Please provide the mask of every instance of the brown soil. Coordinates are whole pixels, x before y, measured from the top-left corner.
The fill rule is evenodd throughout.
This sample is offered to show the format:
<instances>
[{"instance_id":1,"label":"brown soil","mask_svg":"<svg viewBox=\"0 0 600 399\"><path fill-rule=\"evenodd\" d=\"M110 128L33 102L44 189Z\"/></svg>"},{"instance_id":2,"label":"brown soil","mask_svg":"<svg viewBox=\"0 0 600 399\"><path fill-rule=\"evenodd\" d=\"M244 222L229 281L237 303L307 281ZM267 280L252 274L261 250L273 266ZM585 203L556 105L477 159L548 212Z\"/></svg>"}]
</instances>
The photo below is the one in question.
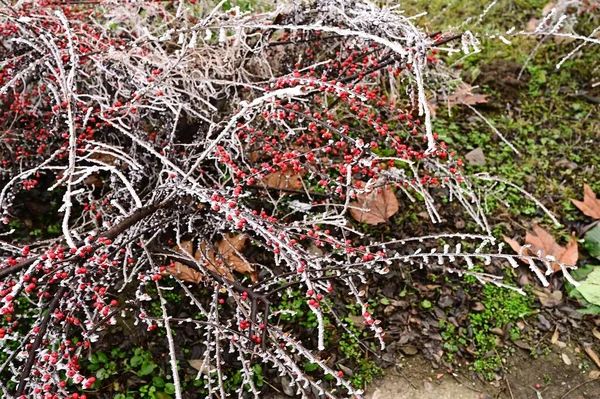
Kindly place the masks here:
<instances>
[{"instance_id":1,"label":"brown soil","mask_svg":"<svg viewBox=\"0 0 600 399\"><path fill-rule=\"evenodd\" d=\"M597 369L591 360L577 346L568 346L564 348L555 347L548 356L533 359L522 351L507 360L508 375L503 379L492 382L484 382L476 378L473 373L467 370L454 370L452 374L440 369L433 370L430 362L420 357L410 358L403 368L387 369L386 376L372 384L369 388L367 398L372 399L596 399L600 398L600 378L590 379L590 372ZM571 365L566 365L562 357L563 352L571 361Z\"/></svg>"}]
</instances>

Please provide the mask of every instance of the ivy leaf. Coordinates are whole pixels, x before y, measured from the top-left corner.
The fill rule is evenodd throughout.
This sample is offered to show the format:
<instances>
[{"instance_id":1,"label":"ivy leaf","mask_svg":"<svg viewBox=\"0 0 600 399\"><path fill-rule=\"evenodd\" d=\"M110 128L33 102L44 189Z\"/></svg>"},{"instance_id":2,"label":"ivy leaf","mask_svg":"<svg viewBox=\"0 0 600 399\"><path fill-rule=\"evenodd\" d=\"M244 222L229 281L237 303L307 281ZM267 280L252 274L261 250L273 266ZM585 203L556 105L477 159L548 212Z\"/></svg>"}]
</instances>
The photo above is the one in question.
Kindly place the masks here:
<instances>
[{"instance_id":1,"label":"ivy leaf","mask_svg":"<svg viewBox=\"0 0 600 399\"><path fill-rule=\"evenodd\" d=\"M600 224L595 227L587 232L584 238L584 246L591 256L596 257L594 258L600 259Z\"/></svg>"},{"instance_id":2,"label":"ivy leaf","mask_svg":"<svg viewBox=\"0 0 600 399\"><path fill-rule=\"evenodd\" d=\"M371 225L376 225L380 223L384 223L393 215L398 212L399 208L398 201L395 194L389 185L381 187L378 187L366 192L357 195L357 201L351 202L349 210L352 217L358 221ZM365 182L356 182L360 186Z\"/></svg>"},{"instance_id":3,"label":"ivy leaf","mask_svg":"<svg viewBox=\"0 0 600 399\"><path fill-rule=\"evenodd\" d=\"M175 388L173 383L167 383L164 389L165 393L170 394L174 394L175 392Z\"/></svg>"},{"instance_id":4,"label":"ivy leaf","mask_svg":"<svg viewBox=\"0 0 600 399\"><path fill-rule=\"evenodd\" d=\"M600 201L589 185L585 183L584 188L584 201L579 201L571 198L572 203L586 215L594 219L600 219Z\"/></svg>"},{"instance_id":5,"label":"ivy leaf","mask_svg":"<svg viewBox=\"0 0 600 399\"><path fill-rule=\"evenodd\" d=\"M547 255L555 258L557 262L562 263L568 266L575 266L578 259L578 248L576 239L574 234L571 235L571 239L565 247L560 246L550 234L535 223L532 231L527 231L525 239L525 245L531 246L523 248L516 240L503 236L506 243L516 252L526 256L538 256L544 259ZM554 272L560 270L560 266L554 263L552 267Z\"/></svg>"},{"instance_id":6,"label":"ivy leaf","mask_svg":"<svg viewBox=\"0 0 600 399\"><path fill-rule=\"evenodd\" d=\"M580 281L580 285L575 289L589 302L595 305L600 306L600 267L596 267L592 272L587 275L586 280Z\"/></svg>"}]
</instances>

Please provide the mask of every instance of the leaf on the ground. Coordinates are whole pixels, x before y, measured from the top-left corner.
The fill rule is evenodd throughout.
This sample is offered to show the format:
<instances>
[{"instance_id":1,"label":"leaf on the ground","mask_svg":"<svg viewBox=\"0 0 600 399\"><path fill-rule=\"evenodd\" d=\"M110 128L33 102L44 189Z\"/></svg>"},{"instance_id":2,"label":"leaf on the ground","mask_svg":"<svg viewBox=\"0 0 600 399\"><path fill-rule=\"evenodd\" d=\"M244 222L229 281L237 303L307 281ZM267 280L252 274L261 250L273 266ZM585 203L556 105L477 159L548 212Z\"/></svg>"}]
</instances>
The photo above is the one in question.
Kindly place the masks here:
<instances>
[{"instance_id":1,"label":"leaf on the ground","mask_svg":"<svg viewBox=\"0 0 600 399\"><path fill-rule=\"evenodd\" d=\"M216 243L215 247L218 254L211 248L208 248L207 242L201 242L197 250L193 254L193 243L190 241L185 241L181 243L182 249L194 257L198 261L204 264L207 269L219 275L231 280L233 279L231 272L235 271L244 274L249 274L253 282L257 281L257 274L250 264L238 254L243 248L247 240L247 236L238 234L227 233L222 240ZM166 272L186 282L200 283L203 277L202 273L178 262L174 262L175 267L168 268Z\"/></svg>"},{"instance_id":2,"label":"leaf on the ground","mask_svg":"<svg viewBox=\"0 0 600 399\"><path fill-rule=\"evenodd\" d=\"M198 371L202 374L209 375L210 373L211 365L207 363L205 363L203 359L189 359L188 362L191 367Z\"/></svg>"},{"instance_id":3,"label":"leaf on the ground","mask_svg":"<svg viewBox=\"0 0 600 399\"><path fill-rule=\"evenodd\" d=\"M585 280L580 281L580 285L575 288L587 301L595 305L600 306L600 267L596 267L592 272L588 274Z\"/></svg>"},{"instance_id":4,"label":"leaf on the ground","mask_svg":"<svg viewBox=\"0 0 600 399\"><path fill-rule=\"evenodd\" d=\"M302 177L300 173L295 173L293 169L289 168L284 171L276 172L271 173L265 176L262 181L267 187L281 189L290 189L297 190L302 188Z\"/></svg>"},{"instance_id":5,"label":"leaf on the ground","mask_svg":"<svg viewBox=\"0 0 600 399\"><path fill-rule=\"evenodd\" d=\"M486 164L486 159L483 150L479 147L478 147L473 150L469 152L465 155L465 158L469 164L473 165L482 166Z\"/></svg>"},{"instance_id":6,"label":"leaf on the ground","mask_svg":"<svg viewBox=\"0 0 600 399\"><path fill-rule=\"evenodd\" d=\"M253 282L256 282L258 275L249 263L239 255L245 244L248 237L242 234L238 234L226 233L222 240L215 244L218 256L212 248L207 249L208 245L204 242L201 243L195 255L196 259L204 261L208 269L232 281L234 276L230 273L234 271L244 274L249 274Z\"/></svg>"},{"instance_id":7,"label":"leaf on the ground","mask_svg":"<svg viewBox=\"0 0 600 399\"><path fill-rule=\"evenodd\" d=\"M598 329L594 328L592 331L592 332L595 338L596 337L599 341L600 339L600 331Z\"/></svg>"},{"instance_id":8,"label":"leaf on the ground","mask_svg":"<svg viewBox=\"0 0 600 399\"><path fill-rule=\"evenodd\" d=\"M598 199L596 195L588 184L584 184L584 201L579 201L574 199L570 199L576 207L582 211L585 215L595 219L600 219L600 199Z\"/></svg>"},{"instance_id":9,"label":"leaf on the ground","mask_svg":"<svg viewBox=\"0 0 600 399\"><path fill-rule=\"evenodd\" d=\"M558 328L556 328L551 338L551 342L552 344L556 344L558 341L559 336L559 332Z\"/></svg>"},{"instance_id":10,"label":"leaf on the ground","mask_svg":"<svg viewBox=\"0 0 600 399\"><path fill-rule=\"evenodd\" d=\"M449 104L451 106L458 104L462 104L473 105L489 103L488 102L489 95L479 94L473 94L473 87L466 83L461 83L457 87L452 95L448 96L446 100Z\"/></svg>"},{"instance_id":11,"label":"leaf on the ground","mask_svg":"<svg viewBox=\"0 0 600 399\"><path fill-rule=\"evenodd\" d=\"M549 2L544 6L542 10L542 14L544 17L548 15L552 10L554 7L555 9L555 3L553 2Z\"/></svg>"},{"instance_id":12,"label":"leaf on the ground","mask_svg":"<svg viewBox=\"0 0 600 399\"><path fill-rule=\"evenodd\" d=\"M600 371L596 370L593 370L589 372L589 377L591 380L595 380L600 378Z\"/></svg>"},{"instance_id":13,"label":"leaf on the ground","mask_svg":"<svg viewBox=\"0 0 600 399\"><path fill-rule=\"evenodd\" d=\"M112 166L116 166L119 160L117 157L108 153L102 152L95 152L91 154L89 158Z\"/></svg>"},{"instance_id":14,"label":"leaf on the ground","mask_svg":"<svg viewBox=\"0 0 600 399\"><path fill-rule=\"evenodd\" d=\"M556 306L562 303L563 296L562 295L562 291L558 290L553 291L546 289L540 290L542 291L537 290L533 290L533 292L539 299L541 304L545 307L551 308Z\"/></svg>"},{"instance_id":15,"label":"leaf on the ground","mask_svg":"<svg viewBox=\"0 0 600 399\"><path fill-rule=\"evenodd\" d=\"M194 269L179 262L175 262L173 267L169 267L162 275L168 275L170 274L183 281L198 284L202 281L203 277L202 273ZM186 252L192 256L193 250L193 245L192 241L182 241L181 244L181 248L177 247L178 252Z\"/></svg>"},{"instance_id":16,"label":"leaf on the ground","mask_svg":"<svg viewBox=\"0 0 600 399\"><path fill-rule=\"evenodd\" d=\"M593 347L589 344L585 344L584 342L583 348L584 346L584 350L588 356L592 359L598 368L600 368L600 359L599 357L592 348Z\"/></svg>"},{"instance_id":17,"label":"leaf on the ground","mask_svg":"<svg viewBox=\"0 0 600 399\"><path fill-rule=\"evenodd\" d=\"M102 186L103 184L102 180L98 177L98 174L94 173L84 179L84 184L91 186L93 186L97 188Z\"/></svg>"},{"instance_id":18,"label":"leaf on the ground","mask_svg":"<svg viewBox=\"0 0 600 399\"><path fill-rule=\"evenodd\" d=\"M534 32L539 24L540 22L540 20L535 18L531 18L528 22L526 26L526 31L530 32Z\"/></svg>"},{"instance_id":19,"label":"leaf on the ground","mask_svg":"<svg viewBox=\"0 0 600 399\"><path fill-rule=\"evenodd\" d=\"M571 360L568 356L567 354L563 353L562 352L561 357L564 363L568 366L572 365L572 361Z\"/></svg>"},{"instance_id":20,"label":"leaf on the ground","mask_svg":"<svg viewBox=\"0 0 600 399\"><path fill-rule=\"evenodd\" d=\"M505 242L516 252L526 256L537 256L544 258L551 255L558 262L568 266L575 266L578 258L578 251L577 242L573 233L571 239L565 247L560 246L551 235L538 225L534 225L533 230L526 233L525 241L525 245L529 245L529 247L523 247L516 241L505 236L504 237ZM560 271L560 266L556 262L553 266L553 271Z\"/></svg>"},{"instance_id":21,"label":"leaf on the ground","mask_svg":"<svg viewBox=\"0 0 600 399\"><path fill-rule=\"evenodd\" d=\"M600 259L600 225L599 224L585 234L584 238L584 246L591 256L596 257L594 258Z\"/></svg>"},{"instance_id":22,"label":"leaf on the ground","mask_svg":"<svg viewBox=\"0 0 600 399\"><path fill-rule=\"evenodd\" d=\"M399 210L399 204L396 195L388 184L387 186L377 187L370 191L362 193L357 195L357 200L350 203L350 213L352 217L358 221L371 225L375 225L380 223L384 223Z\"/></svg>"}]
</instances>

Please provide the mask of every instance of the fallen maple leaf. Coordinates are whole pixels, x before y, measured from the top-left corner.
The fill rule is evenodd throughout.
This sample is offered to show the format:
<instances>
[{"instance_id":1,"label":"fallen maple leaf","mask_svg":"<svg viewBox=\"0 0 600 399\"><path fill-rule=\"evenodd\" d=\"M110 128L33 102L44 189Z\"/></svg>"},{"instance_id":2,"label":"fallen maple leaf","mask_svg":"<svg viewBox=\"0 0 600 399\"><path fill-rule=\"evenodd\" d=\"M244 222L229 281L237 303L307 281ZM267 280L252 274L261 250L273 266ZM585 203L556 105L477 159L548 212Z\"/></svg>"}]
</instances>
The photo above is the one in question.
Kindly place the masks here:
<instances>
[{"instance_id":1,"label":"fallen maple leaf","mask_svg":"<svg viewBox=\"0 0 600 399\"><path fill-rule=\"evenodd\" d=\"M552 256L559 263L569 266L575 266L578 258L578 248L574 233L573 233L569 242L566 247L561 247L549 233L535 223L532 232L527 231L525 239L525 245L529 245L529 247L523 247L517 241L507 237L503 236L506 243L516 252L526 256L532 256L544 258L548 256ZM559 265L555 263L552 265L553 271L561 270Z\"/></svg>"},{"instance_id":2,"label":"fallen maple leaf","mask_svg":"<svg viewBox=\"0 0 600 399\"><path fill-rule=\"evenodd\" d=\"M194 252L194 258L198 261L204 264L207 269L230 280L234 279L232 272L235 271L244 274L249 274L253 282L257 282L258 275L248 262L239 255L247 240L247 236L238 234L227 233L222 240L215 244L216 254L212 248L207 249L208 246L206 242L201 242L198 249ZM203 276L200 272L178 262L174 262L175 267L167 269L167 272L184 281L198 283L202 281ZM193 246L191 241L182 242L182 249L191 255L193 250Z\"/></svg>"},{"instance_id":3,"label":"fallen maple leaf","mask_svg":"<svg viewBox=\"0 0 600 399\"><path fill-rule=\"evenodd\" d=\"M179 262L174 262L173 266L168 268L162 275L168 275L170 274L183 281L198 284L203 280L203 275L198 271L194 269ZM176 248L180 252L188 252L191 256L193 249L193 245L192 241L183 241L180 247Z\"/></svg>"},{"instance_id":4,"label":"fallen maple leaf","mask_svg":"<svg viewBox=\"0 0 600 399\"><path fill-rule=\"evenodd\" d=\"M441 99L441 102L446 102L449 107L460 104L473 105L489 103L488 102L489 95L479 94L473 94L472 92L474 88L470 85L466 83L462 83L457 86L453 94ZM434 100L431 100L427 103L433 118L436 114L439 106L438 102Z\"/></svg>"},{"instance_id":5,"label":"fallen maple leaf","mask_svg":"<svg viewBox=\"0 0 600 399\"><path fill-rule=\"evenodd\" d=\"M283 189L290 189L297 190L302 188L301 174L295 172L290 167L284 171L271 173L265 176L262 181L267 187Z\"/></svg>"},{"instance_id":6,"label":"fallen maple leaf","mask_svg":"<svg viewBox=\"0 0 600 399\"><path fill-rule=\"evenodd\" d=\"M389 185L374 189L357 195L357 201L351 202L349 211L352 217L360 222L374 225L385 222L399 210L399 204L395 194Z\"/></svg>"},{"instance_id":7,"label":"fallen maple leaf","mask_svg":"<svg viewBox=\"0 0 600 399\"><path fill-rule=\"evenodd\" d=\"M243 248L248 238L247 235L227 233L222 240L214 244L218 255L211 249L206 250L207 246L205 242L201 243L200 248L196 251L195 258L205 260L207 264L206 267L218 274L225 277L230 280L233 280L232 271L238 272L242 274L249 274L253 283L257 282L258 276L256 272L247 261L238 255Z\"/></svg>"},{"instance_id":8,"label":"fallen maple leaf","mask_svg":"<svg viewBox=\"0 0 600 399\"><path fill-rule=\"evenodd\" d=\"M473 87L466 83L462 83L457 86L453 94L447 97L446 101L452 106L457 104L461 104L474 105L487 103L489 96L481 94L472 94Z\"/></svg>"},{"instance_id":9,"label":"fallen maple leaf","mask_svg":"<svg viewBox=\"0 0 600 399\"><path fill-rule=\"evenodd\" d=\"M600 219L600 201L596 195L588 184L584 184L584 201L579 201L571 198L572 203L586 215L595 219Z\"/></svg>"}]
</instances>

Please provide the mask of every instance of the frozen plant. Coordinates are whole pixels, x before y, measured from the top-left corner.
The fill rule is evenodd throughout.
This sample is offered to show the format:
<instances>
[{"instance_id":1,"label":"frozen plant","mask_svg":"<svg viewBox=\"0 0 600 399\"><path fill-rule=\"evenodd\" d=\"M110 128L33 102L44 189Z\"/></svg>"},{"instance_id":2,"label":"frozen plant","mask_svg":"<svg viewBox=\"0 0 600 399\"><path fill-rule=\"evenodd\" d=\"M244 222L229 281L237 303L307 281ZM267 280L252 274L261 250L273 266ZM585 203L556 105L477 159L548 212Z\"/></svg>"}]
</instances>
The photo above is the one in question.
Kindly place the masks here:
<instances>
[{"instance_id":1,"label":"frozen plant","mask_svg":"<svg viewBox=\"0 0 600 399\"><path fill-rule=\"evenodd\" d=\"M363 297L362 286L372 273L386 273L390 268L423 267L472 275L482 282L502 284L499 277L473 271L474 263L500 259L515 267L524 259L544 284L556 261L550 258L504 254L493 238L474 185L461 174L461 163L432 130L427 97L444 71L435 54L456 38L427 34L398 8L380 8L367 1L320 0L301 5L281 6L267 13L247 13L202 1L146 2L107 1L67 5L37 0L2 3L0 22L1 179L0 202L5 225L20 216L29 194L47 192L59 199L60 236L20 245L6 228L0 243L0 345L6 356L0 367L0 388L5 398L77 398L76 390L93 388L96 379L82 372L80 361L119 319L132 314L140 331L164 330L176 399L184 396L177 364L175 331L192 324L203 343L204 372L198 375L211 397L262 395L253 380L252 362L262 362L289 379L302 398L316 391L326 397L362 397L342 373L319 356L325 348L324 316L338 312L328 297L337 294L354 296L379 347L384 348L384 333ZM405 235L382 241L368 235L352 215L378 212L360 199L384 195L415 202L419 197L433 224L441 220L435 192L442 191L460 204L482 232L477 235L433 232L424 238ZM272 310L286 291L300 288L318 321L316 345L304 344L289 333ZM180 318L170 314L165 292L179 288L198 317ZM236 393L225 392L225 358L234 356L243 377ZM306 361L316 364L329 382L307 374L300 365ZM464 35L461 49L470 51L479 44L472 35ZM423 252L423 242L448 242L441 248ZM157 313L149 306L155 300L160 305Z\"/></svg>"}]
</instances>

